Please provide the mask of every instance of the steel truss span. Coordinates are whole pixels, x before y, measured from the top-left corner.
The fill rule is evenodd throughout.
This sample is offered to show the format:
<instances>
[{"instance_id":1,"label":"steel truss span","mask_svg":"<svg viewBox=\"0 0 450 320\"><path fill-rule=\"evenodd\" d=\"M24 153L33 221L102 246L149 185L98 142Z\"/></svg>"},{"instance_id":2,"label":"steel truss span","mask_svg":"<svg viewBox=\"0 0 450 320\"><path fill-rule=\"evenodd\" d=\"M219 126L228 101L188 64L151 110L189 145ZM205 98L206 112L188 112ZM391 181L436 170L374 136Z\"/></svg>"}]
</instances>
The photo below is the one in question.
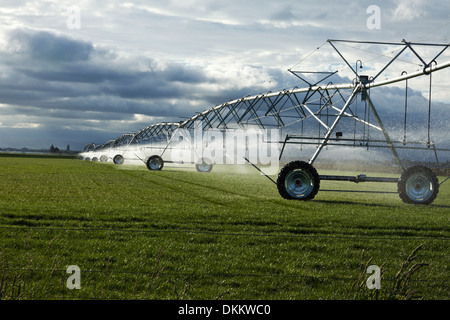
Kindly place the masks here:
<instances>
[{"instance_id":1,"label":"steel truss span","mask_svg":"<svg viewBox=\"0 0 450 320\"><path fill-rule=\"evenodd\" d=\"M192 140L192 132L199 129L206 131L213 129L223 132L231 130L278 130L280 139L268 142L277 145L279 152L278 160L283 160L286 150L293 145L300 145L302 161L296 160L285 165L280 171L277 182L268 177L275 184L284 199L311 200L320 189L320 180L330 180L360 182L390 182L397 183L400 197L405 203L430 204L436 198L439 188L439 184L433 171L428 168L417 167L409 168L404 164L398 154L399 149L420 150L429 150L433 152L439 166L438 152L449 152L447 148L439 148L431 139L430 128L432 73L450 67L450 61L437 63L450 44L414 43L403 40L399 42L381 42L338 40L327 41L354 77L351 83L323 83L338 72L304 71L289 71L301 80L304 86L239 98L208 109L181 122L164 122L153 124L134 133L128 133L102 144L88 143L80 155L81 159L106 162L111 161L116 164L133 163L145 164L149 170L161 170L165 163L194 163L199 172L210 172L214 164L205 161L201 156L196 158L196 162L191 159L173 161L171 154L180 148L180 143ZM405 107L405 135L403 140L392 139L383 121L378 108L372 97L372 91L376 88L406 81L422 76L428 76L430 80L429 90L428 123L428 136L426 140L414 141L406 138L406 104ZM343 147L384 148L390 150L402 174L399 178L368 177L362 174L356 177L338 176L320 176L313 165L325 147ZM354 68L338 47L341 43L397 47L396 54L381 68L375 71L373 76L363 75L357 72L358 59ZM397 61L402 54L407 52L415 57L422 67L420 70L402 74L389 79L379 80L380 76ZM438 48L438 53L429 60L425 60L418 52L417 48L423 46ZM306 79L308 74L321 75L320 81ZM304 152L312 152L305 159ZM257 166L246 159L251 164L262 172Z\"/></svg>"}]
</instances>

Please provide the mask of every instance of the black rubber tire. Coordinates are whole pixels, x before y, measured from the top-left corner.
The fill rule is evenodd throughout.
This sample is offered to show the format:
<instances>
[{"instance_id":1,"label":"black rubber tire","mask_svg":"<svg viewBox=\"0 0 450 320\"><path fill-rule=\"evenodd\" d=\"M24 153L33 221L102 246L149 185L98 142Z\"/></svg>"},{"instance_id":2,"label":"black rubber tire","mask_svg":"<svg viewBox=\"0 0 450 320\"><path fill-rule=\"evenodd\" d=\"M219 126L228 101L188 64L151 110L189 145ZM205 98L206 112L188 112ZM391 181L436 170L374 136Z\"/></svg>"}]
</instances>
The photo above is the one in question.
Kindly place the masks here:
<instances>
[{"instance_id":1,"label":"black rubber tire","mask_svg":"<svg viewBox=\"0 0 450 320\"><path fill-rule=\"evenodd\" d=\"M164 167L164 163L163 159L159 156L157 155L153 155L147 160L146 164L148 169L152 171L160 171Z\"/></svg>"},{"instance_id":2,"label":"black rubber tire","mask_svg":"<svg viewBox=\"0 0 450 320\"><path fill-rule=\"evenodd\" d=\"M92 160L93 162L97 162L98 160L97 156L96 158L95 156Z\"/></svg>"},{"instance_id":3,"label":"black rubber tire","mask_svg":"<svg viewBox=\"0 0 450 320\"><path fill-rule=\"evenodd\" d=\"M121 155L117 155L115 156L114 156L113 160L114 164L119 165L123 164L124 162L124 157Z\"/></svg>"},{"instance_id":4,"label":"black rubber tire","mask_svg":"<svg viewBox=\"0 0 450 320\"><path fill-rule=\"evenodd\" d=\"M206 160L207 161L203 160L201 164L196 164L195 166L197 171L203 173L208 173L212 171L213 165L210 161Z\"/></svg>"},{"instance_id":5,"label":"black rubber tire","mask_svg":"<svg viewBox=\"0 0 450 320\"><path fill-rule=\"evenodd\" d=\"M293 161L284 166L280 172L277 179L277 187L280 194L284 199L307 201L312 200L318 192L320 187L320 178L315 168L307 162L301 161ZM297 187L297 190L293 189Z\"/></svg>"},{"instance_id":6,"label":"black rubber tire","mask_svg":"<svg viewBox=\"0 0 450 320\"><path fill-rule=\"evenodd\" d=\"M409 204L415 204L430 205L436 198L439 191L439 182L434 172L429 168L422 166L413 166L403 172L398 182L398 193L403 202ZM415 188L411 188L413 184Z\"/></svg>"}]
</instances>

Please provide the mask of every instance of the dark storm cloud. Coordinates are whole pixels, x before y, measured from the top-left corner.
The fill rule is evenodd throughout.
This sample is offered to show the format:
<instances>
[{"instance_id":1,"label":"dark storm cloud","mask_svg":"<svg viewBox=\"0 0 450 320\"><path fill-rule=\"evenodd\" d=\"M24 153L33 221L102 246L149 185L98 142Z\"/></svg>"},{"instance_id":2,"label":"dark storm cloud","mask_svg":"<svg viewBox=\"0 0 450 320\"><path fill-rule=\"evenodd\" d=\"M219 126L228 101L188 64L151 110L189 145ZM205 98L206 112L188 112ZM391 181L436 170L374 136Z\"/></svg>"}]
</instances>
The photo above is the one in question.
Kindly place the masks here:
<instances>
[{"instance_id":1,"label":"dark storm cloud","mask_svg":"<svg viewBox=\"0 0 450 320\"><path fill-rule=\"evenodd\" d=\"M0 103L10 107L0 109L2 131L9 127L15 132L28 132L23 137L27 140L33 130L41 135L68 130L68 134L88 130L99 140L97 132L110 132L137 131L151 124L148 117L154 117L155 121L179 121L214 105L244 94L249 88L234 87L225 89L217 97L212 91L199 88L204 84L217 84L218 80L208 75L201 68L174 62L159 61L149 57L137 56L123 56L111 50L95 46L88 42L48 32L25 29L15 29L8 34L8 47L0 51L0 58L4 72L0 80ZM5 141L13 136L3 135ZM143 118L136 119L136 115L148 116ZM58 139L67 135L58 133ZM191 106L193 101L197 107Z\"/></svg>"},{"instance_id":2,"label":"dark storm cloud","mask_svg":"<svg viewBox=\"0 0 450 320\"><path fill-rule=\"evenodd\" d=\"M79 61L84 61L88 60L93 50L92 44L86 42L73 40L62 36L58 36L47 32L39 31L33 31L20 29L18 30L13 30L9 36L9 42L15 44L18 48L18 54L24 54L27 58L35 60L34 62L38 63L42 61L46 61L54 63L62 62L67 63Z\"/></svg>"},{"instance_id":3,"label":"dark storm cloud","mask_svg":"<svg viewBox=\"0 0 450 320\"><path fill-rule=\"evenodd\" d=\"M204 109L209 108L209 103L221 103L218 98L235 98L249 90L249 88L237 88L224 90L218 97L212 98L213 93L203 94L201 90L195 90L196 85L217 83L217 79L209 76L198 67L189 67L180 63L168 62L161 63L147 57L124 58L103 49L94 48L93 44L46 32L36 32L29 30L15 30L10 33L10 51L15 50L14 55L3 51L2 59L7 65L8 71L5 77L0 80L0 103L37 108L41 114L56 114L45 110L72 110L80 118L93 119L87 111L124 113L124 119L135 113L158 117L173 117L177 119L181 116L188 116L193 110L189 110L189 100L204 101ZM181 99L177 106L168 100ZM67 113L61 112L61 116Z\"/></svg>"},{"instance_id":4,"label":"dark storm cloud","mask_svg":"<svg viewBox=\"0 0 450 320\"><path fill-rule=\"evenodd\" d=\"M171 82L192 83L199 83L210 80L199 70L194 68L190 69L180 64L170 63L158 68L153 67L154 61L146 57L147 70L138 72L134 66L136 61L121 60L115 55L100 49L94 49L92 44L45 32L39 32L20 30L14 30L11 34L9 41L16 51L10 61L15 64L15 70L31 78L39 80L63 82L75 82L98 83L109 82L125 86L132 86L141 82L157 81L166 85Z\"/></svg>"},{"instance_id":5,"label":"dark storm cloud","mask_svg":"<svg viewBox=\"0 0 450 320\"><path fill-rule=\"evenodd\" d=\"M215 79L210 79L197 68L191 68L175 63L160 65L150 58L140 58L146 70L138 69L135 61L120 58L104 51L95 49L92 44L45 32L36 32L28 30L14 30L10 34L11 49L15 50L14 54L2 53L2 60L7 61L8 75L1 80L0 95L0 103L38 108L45 115L47 109L73 110L75 113L84 111L109 112L123 113L127 115L135 113L156 116L178 116L170 103L160 100L166 98L189 98L190 92L189 86L205 82L212 83ZM84 116L89 120L92 115L85 113ZM78 117L84 117L78 113Z\"/></svg>"}]
</instances>

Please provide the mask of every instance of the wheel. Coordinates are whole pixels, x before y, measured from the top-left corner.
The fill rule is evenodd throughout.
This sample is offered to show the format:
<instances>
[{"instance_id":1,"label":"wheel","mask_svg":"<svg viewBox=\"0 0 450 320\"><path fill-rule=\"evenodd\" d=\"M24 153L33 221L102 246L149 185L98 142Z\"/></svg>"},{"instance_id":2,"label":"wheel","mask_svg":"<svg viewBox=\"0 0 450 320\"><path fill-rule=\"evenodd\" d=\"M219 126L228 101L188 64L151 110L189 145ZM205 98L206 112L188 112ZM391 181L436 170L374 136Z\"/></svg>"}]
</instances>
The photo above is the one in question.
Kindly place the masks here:
<instances>
[{"instance_id":1,"label":"wheel","mask_svg":"<svg viewBox=\"0 0 450 320\"><path fill-rule=\"evenodd\" d=\"M103 162L107 162L108 161L108 157L106 155L102 155L100 158L100 161Z\"/></svg>"},{"instance_id":2,"label":"wheel","mask_svg":"<svg viewBox=\"0 0 450 320\"><path fill-rule=\"evenodd\" d=\"M158 171L163 169L164 163L163 159L159 156L158 155L154 155L150 157L147 162L147 167L148 169L154 171L154 170Z\"/></svg>"},{"instance_id":3,"label":"wheel","mask_svg":"<svg viewBox=\"0 0 450 320\"><path fill-rule=\"evenodd\" d=\"M92 160L93 162L97 162L98 160L97 156L96 158L95 156Z\"/></svg>"},{"instance_id":4,"label":"wheel","mask_svg":"<svg viewBox=\"0 0 450 320\"><path fill-rule=\"evenodd\" d=\"M398 193L403 202L410 204L423 204L427 205L432 203L436 198L439 191L439 183L437 177L431 169L421 166L415 166L409 168L402 173L398 183Z\"/></svg>"},{"instance_id":5,"label":"wheel","mask_svg":"<svg viewBox=\"0 0 450 320\"><path fill-rule=\"evenodd\" d=\"M306 201L311 200L314 198L318 191L320 186L320 178L315 168L307 162L301 161L293 161L283 167L278 176L277 185L278 190L281 196L286 199L293 199Z\"/></svg>"},{"instance_id":6,"label":"wheel","mask_svg":"<svg viewBox=\"0 0 450 320\"><path fill-rule=\"evenodd\" d=\"M121 155L116 155L113 159L114 164L119 165L123 164L124 162L124 157Z\"/></svg>"},{"instance_id":7,"label":"wheel","mask_svg":"<svg viewBox=\"0 0 450 320\"><path fill-rule=\"evenodd\" d=\"M212 170L213 166L213 164L209 162L211 161L205 160L207 161L203 160L202 163L199 163L195 165L197 171L200 172L208 173Z\"/></svg>"}]
</instances>

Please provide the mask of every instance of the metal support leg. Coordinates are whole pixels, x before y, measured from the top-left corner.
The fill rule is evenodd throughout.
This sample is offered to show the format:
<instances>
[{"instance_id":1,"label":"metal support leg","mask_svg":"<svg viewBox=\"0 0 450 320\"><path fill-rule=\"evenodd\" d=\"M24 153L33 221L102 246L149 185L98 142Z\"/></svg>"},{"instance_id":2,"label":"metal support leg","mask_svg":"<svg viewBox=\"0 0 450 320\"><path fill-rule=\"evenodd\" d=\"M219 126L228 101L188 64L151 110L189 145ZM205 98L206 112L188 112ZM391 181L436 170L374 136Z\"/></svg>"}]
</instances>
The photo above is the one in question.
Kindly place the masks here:
<instances>
[{"instance_id":1,"label":"metal support leg","mask_svg":"<svg viewBox=\"0 0 450 320\"><path fill-rule=\"evenodd\" d=\"M388 133L385 128L381 120L381 119L376 110L369 95L367 95L367 100L371 110L375 117L385 137L387 143L394 157L401 168L403 172L405 169L391 140Z\"/></svg>"},{"instance_id":2,"label":"metal support leg","mask_svg":"<svg viewBox=\"0 0 450 320\"><path fill-rule=\"evenodd\" d=\"M438 156L435 144L433 142L432 145L433 148L436 161L437 167L439 170L440 166Z\"/></svg>"},{"instance_id":3,"label":"metal support leg","mask_svg":"<svg viewBox=\"0 0 450 320\"><path fill-rule=\"evenodd\" d=\"M330 139L331 135L346 111L352 102L354 98L359 91L361 87L361 85L357 85L354 89L351 95L347 101L342 109L341 109L334 122L328 130L324 138L320 144L319 145L315 153L309 162L311 166L317 158L323 148L327 143Z\"/></svg>"}]
</instances>

